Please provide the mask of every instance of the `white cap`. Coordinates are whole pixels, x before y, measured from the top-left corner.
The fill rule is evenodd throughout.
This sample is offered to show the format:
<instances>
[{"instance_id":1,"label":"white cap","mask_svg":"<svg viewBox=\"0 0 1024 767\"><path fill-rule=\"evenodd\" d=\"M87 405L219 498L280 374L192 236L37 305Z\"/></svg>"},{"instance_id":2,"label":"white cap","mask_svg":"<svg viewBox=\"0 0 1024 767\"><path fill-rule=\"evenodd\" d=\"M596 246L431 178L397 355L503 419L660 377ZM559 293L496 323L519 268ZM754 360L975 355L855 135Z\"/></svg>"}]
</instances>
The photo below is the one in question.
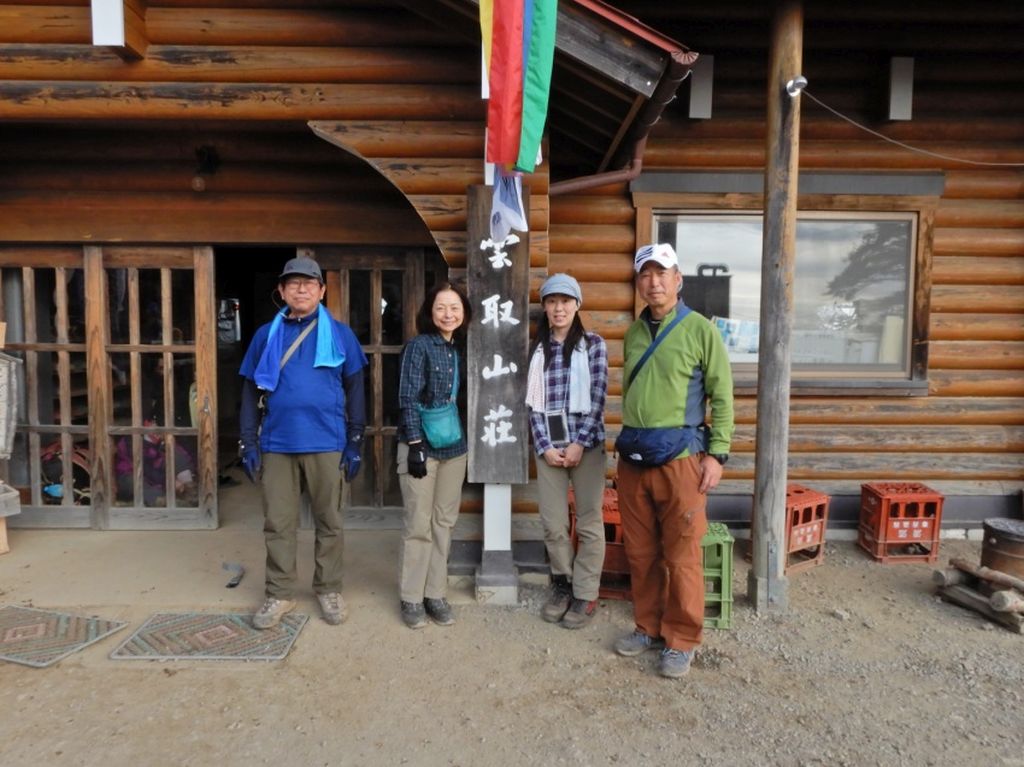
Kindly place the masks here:
<instances>
[{"instance_id":1,"label":"white cap","mask_svg":"<svg viewBox=\"0 0 1024 767\"><path fill-rule=\"evenodd\" d=\"M667 243L659 243L645 246L636 251L634 266L635 272L639 273L645 264L652 262L656 263L666 269L674 267L678 268L678 260L677 255L673 247Z\"/></svg>"}]
</instances>

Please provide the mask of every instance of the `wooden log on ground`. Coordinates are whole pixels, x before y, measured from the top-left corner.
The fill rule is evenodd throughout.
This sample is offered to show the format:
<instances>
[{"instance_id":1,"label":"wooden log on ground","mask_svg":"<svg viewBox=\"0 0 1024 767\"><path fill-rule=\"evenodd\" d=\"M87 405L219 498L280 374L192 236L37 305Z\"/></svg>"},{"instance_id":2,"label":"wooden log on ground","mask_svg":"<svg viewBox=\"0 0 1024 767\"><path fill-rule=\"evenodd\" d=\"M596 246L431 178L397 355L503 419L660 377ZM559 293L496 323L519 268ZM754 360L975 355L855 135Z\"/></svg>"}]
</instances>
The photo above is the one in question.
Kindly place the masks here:
<instances>
[{"instance_id":1,"label":"wooden log on ground","mask_svg":"<svg viewBox=\"0 0 1024 767\"><path fill-rule=\"evenodd\" d=\"M974 564L962 558L952 558L949 563L953 567L963 571L975 577L1003 587L1015 589L1024 593L1024 580L1004 572L983 566Z\"/></svg>"},{"instance_id":2,"label":"wooden log on ground","mask_svg":"<svg viewBox=\"0 0 1024 767\"><path fill-rule=\"evenodd\" d=\"M997 591L990 595L989 602L993 609L998 612L1007 613L1024 613L1024 596L1012 589Z\"/></svg>"},{"instance_id":3,"label":"wooden log on ground","mask_svg":"<svg viewBox=\"0 0 1024 767\"><path fill-rule=\"evenodd\" d=\"M972 610L1018 634L1024 633L1024 616L1013 613L1002 613L995 610L990 606L987 598L972 589L962 585L954 585L939 588L938 592L941 598Z\"/></svg>"},{"instance_id":4,"label":"wooden log on ground","mask_svg":"<svg viewBox=\"0 0 1024 767\"><path fill-rule=\"evenodd\" d=\"M939 586L949 586L967 584L969 579L968 575L959 569L950 567L940 570L933 571L932 576L932 582Z\"/></svg>"}]
</instances>

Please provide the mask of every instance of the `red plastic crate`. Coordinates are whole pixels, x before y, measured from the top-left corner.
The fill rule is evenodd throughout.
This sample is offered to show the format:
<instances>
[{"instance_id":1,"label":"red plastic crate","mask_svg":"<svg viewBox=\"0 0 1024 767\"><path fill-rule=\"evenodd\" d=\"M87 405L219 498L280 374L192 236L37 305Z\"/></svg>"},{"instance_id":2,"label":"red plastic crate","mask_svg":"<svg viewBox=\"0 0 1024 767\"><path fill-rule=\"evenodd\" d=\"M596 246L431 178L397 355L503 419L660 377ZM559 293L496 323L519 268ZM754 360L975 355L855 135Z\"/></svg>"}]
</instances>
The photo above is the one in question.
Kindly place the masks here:
<instances>
[{"instance_id":1,"label":"red plastic crate","mask_svg":"<svg viewBox=\"0 0 1024 767\"><path fill-rule=\"evenodd\" d=\"M630 600L632 595L629 586L629 568L624 549L622 528L618 502L617 489L607 487L604 492L602 511L605 534L605 555L599 592L599 597ZM569 488L570 534L575 547L578 543L575 525L575 500L573 489Z\"/></svg>"},{"instance_id":2,"label":"red plastic crate","mask_svg":"<svg viewBox=\"0 0 1024 767\"><path fill-rule=\"evenodd\" d=\"M830 496L799 484L791 483L787 485L786 497L787 531L787 559L784 571L787 575L823 564L825 550L824 543L826 531Z\"/></svg>"},{"instance_id":3,"label":"red plastic crate","mask_svg":"<svg viewBox=\"0 0 1024 767\"><path fill-rule=\"evenodd\" d=\"M938 558L942 508L944 496L920 483L909 482L863 483L862 488L858 544L877 560L883 562L935 562Z\"/></svg>"}]
</instances>

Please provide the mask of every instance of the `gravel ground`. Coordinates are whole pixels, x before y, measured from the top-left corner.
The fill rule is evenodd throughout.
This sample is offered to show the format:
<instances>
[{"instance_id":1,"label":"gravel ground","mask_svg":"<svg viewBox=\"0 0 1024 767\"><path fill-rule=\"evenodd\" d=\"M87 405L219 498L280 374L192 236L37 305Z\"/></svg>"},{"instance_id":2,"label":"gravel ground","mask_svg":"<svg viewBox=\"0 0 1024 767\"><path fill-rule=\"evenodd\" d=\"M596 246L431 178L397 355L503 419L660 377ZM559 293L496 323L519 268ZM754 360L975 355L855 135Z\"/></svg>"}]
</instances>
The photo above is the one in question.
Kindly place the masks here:
<instances>
[{"instance_id":1,"label":"gravel ground","mask_svg":"<svg viewBox=\"0 0 1024 767\"><path fill-rule=\"evenodd\" d=\"M758 616L744 602L747 564L738 556L735 571L737 597L731 630L708 631L691 673L680 681L655 676L656 653L625 660L609 651L614 638L632 627L629 603L604 599L592 625L575 633L542 622L538 615L546 593L540 584L523 584L520 608L478 607L465 591L456 594L458 625L412 632L399 625L389 563L368 566L351 580L369 578L371 586L349 597L353 615L342 628L311 620L287 660L279 664L113 662L106 658L114 642L69 657L53 668L38 670L0 663L2 767L37 765L543 765L1024 765L1024 637L992 625L976 614L936 599L929 564L880 565L850 543L829 544L824 565L790 578L790 610L782 615ZM941 562L954 555L978 561L981 546L969 541L943 541ZM398 549L394 534L383 543L388 557ZM359 533L349 536L349 547L360 547Z\"/></svg>"}]
</instances>

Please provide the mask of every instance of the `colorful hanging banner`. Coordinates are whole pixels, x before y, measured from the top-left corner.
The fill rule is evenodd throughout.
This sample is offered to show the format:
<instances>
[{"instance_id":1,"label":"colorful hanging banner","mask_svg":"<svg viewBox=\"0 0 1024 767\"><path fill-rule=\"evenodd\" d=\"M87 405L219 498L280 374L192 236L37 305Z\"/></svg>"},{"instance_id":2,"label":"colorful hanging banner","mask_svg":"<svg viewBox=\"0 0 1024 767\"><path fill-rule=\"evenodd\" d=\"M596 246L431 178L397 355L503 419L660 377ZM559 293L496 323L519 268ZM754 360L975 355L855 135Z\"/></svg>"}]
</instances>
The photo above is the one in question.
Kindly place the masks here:
<instances>
[{"instance_id":1,"label":"colorful hanging banner","mask_svg":"<svg viewBox=\"0 0 1024 767\"><path fill-rule=\"evenodd\" d=\"M546 118L554 53L557 12L557 0L480 0L480 19L484 59L488 64L489 99L488 104L486 161L531 173L535 167Z\"/></svg>"}]
</instances>

